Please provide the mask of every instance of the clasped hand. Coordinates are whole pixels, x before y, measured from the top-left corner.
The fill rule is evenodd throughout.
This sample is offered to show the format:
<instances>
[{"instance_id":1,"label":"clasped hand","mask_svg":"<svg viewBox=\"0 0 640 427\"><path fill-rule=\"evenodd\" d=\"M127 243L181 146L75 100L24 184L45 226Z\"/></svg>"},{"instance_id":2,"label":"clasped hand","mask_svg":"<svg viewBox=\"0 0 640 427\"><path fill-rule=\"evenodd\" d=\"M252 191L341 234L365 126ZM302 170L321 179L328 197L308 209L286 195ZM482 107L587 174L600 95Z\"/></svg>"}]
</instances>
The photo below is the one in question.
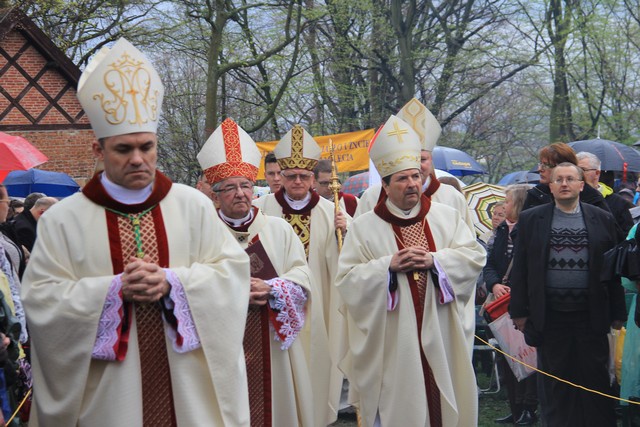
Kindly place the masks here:
<instances>
[{"instance_id":1,"label":"clasped hand","mask_svg":"<svg viewBox=\"0 0 640 427\"><path fill-rule=\"evenodd\" d=\"M150 256L146 255L142 259L130 257L129 263L125 266L122 276L122 289L124 301L143 303L153 303L158 301L169 293L170 286L166 279L166 273L161 267L151 261Z\"/></svg>"},{"instance_id":2,"label":"clasped hand","mask_svg":"<svg viewBox=\"0 0 640 427\"><path fill-rule=\"evenodd\" d=\"M433 267L434 263L432 254L422 247L416 246L411 246L402 249L395 253L392 257L389 269L393 272L398 272L405 273L416 270L426 270Z\"/></svg>"}]
</instances>

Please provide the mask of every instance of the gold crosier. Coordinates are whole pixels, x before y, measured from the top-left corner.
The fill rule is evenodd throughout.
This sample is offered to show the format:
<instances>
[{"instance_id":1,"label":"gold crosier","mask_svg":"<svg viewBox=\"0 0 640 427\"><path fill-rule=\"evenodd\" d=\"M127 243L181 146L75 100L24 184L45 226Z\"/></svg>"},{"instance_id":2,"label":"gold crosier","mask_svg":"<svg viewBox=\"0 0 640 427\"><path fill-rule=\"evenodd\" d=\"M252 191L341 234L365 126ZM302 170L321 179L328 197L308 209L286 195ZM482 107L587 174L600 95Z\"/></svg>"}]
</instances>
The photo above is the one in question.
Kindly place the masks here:
<instances>
[{"instance_id":1,"label":"gold crosier","mask_svg":"<svg viewBox=\"0 0 640 427\"><path fill-rule=\"evenodd\" d=\"M93 98L100 100L107 122L114 125L121 124L126 118L128 114L128 108L133 107L135 117L129 120L130 124L142 125L148 122L157 120L158 100L158 90L151 94L151 74L145 66L144 61L134 59L125 52L118 61L110 64L104 75L104 84L113 97L112 99L105 99L105 93L96 94Z\"/></svg>"},{"instance_id":2,"label":"gold crosier","mask_svg":"<svg viewBox=\"0 0 640 427\"><path fill-rule=\"evenodd\" d=\"M329 187L332 192L334 197L335 212L336 216L340 211L339 198L339 190L341 189L341 185L339 180L338 173L337 165L334 154L334 147L331 139L330 138L329 143L330 154L332 167L331 181ZM341 251L342 247L343 239L342 230L338 228L336 230L337 241L338 247L338 251Z\"/></svg>"}]
</instances>

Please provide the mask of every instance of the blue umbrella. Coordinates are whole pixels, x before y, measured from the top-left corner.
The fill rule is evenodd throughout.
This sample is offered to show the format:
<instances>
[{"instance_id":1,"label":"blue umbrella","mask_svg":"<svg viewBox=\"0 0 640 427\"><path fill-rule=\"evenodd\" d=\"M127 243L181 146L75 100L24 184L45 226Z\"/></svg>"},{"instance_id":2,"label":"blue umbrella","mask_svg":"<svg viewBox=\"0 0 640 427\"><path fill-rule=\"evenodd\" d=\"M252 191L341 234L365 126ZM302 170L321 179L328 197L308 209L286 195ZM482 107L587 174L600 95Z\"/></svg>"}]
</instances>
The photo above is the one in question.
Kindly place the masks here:
<instances>
[{"instance_id":1,"label":"blue umbrella","mask_svg":"<svg viewBox=\"0 0 640 427\"><path fill-rule=\"evenodd\" d=\"M25 197L34 192L41 192L51 197L65 197L73 194L79 191L80 187L70 176L64 173L40 170L36 169L31 169L24 171L13 171L9 173L3 182L10 196L15 197Z\"/></svg>"},{"instance_id":2,"label":"blue umbrella","mask_svg":"<svg viewBox=\"0 0 640 427\"><path fill-rule=\"evenodd\" d=\"M498 183L498 185L504 186L512 184L521 184L525 183L530 184L538 184L540 180L540 176L539 173L524 170L510 173L501 178L501 179Z\"/></svg>"},{"instance_id":3,"label":"blue umbrella","mask_svg":"<svg viewBox=\"0 0 640 427\"><path fill-rule=\"evenodd\" d=\"M481 174L486 173L484 169L479 163L468 154L460 150L448 147L436 146L432 152L432 156L434 168L446 171L453 175L458 176Z\"/></svg>"}]
</instances>

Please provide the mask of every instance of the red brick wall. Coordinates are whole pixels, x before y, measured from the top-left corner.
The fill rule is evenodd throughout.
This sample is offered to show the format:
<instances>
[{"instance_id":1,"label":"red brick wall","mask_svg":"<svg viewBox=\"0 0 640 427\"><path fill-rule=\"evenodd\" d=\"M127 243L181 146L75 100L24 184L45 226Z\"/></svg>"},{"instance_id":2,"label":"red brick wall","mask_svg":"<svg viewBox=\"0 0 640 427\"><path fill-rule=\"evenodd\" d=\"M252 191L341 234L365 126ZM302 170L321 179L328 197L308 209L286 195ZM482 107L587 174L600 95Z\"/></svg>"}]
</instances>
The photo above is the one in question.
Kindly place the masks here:
<instances>
[{"instance_id":1,"label":"red brick wall","mask_svg":"<svg viewBox=\"0 0 640 427\"><path fill-rule=\"evenodd\" d=\"M72 124L57 108L53 107L35 123L15 107L0 122L0 131L24 137L49 157L49 161L39 167L40 169L64 172L71 176L82 185L93 173L95 161L91 151L91 145L95 138L92 130L73 129ZM10 67L0 78L0 86L15 99L30 83L15 67ZM34 46L29 46L17 62L32 78L36 77L48 61ZM61 93L68 81L66 77L54 69L50 69L38 79L38 83L47 94L54 99ZM50 103L37 88L31 87L24 98L20 101L20 105L36 120ZM75 120L82 109L76 97L76 90L72 87L58 100L57 104ZM28 41L19 31L13 31L0 41L0 45L10 56L14 56ZM55 125L61 126L69 125L69 129L53 130L6 131L5 126L32 125L38 126ZM11 105L9 100L0 93L0 114ZM9 62L4 56L0 56L0 70ZM88 124L88 118L83 115L75 124Z\"/></svg>"},{"instance_id":2,"label":"red brick wall","mask_svg":"<svg viewBox=\"0 0 640 427\"><path fill-rule=\"evenodd\" d=\"M91 144L95 137L92 130L69 130L67 131L35 131L9 132L9 133L22 136L34 145L48 157L49 161L38 167L40 169L67 173L82 186L93 174L95 163L95 159L91 150Z\"/></svg>"}]
</instances>

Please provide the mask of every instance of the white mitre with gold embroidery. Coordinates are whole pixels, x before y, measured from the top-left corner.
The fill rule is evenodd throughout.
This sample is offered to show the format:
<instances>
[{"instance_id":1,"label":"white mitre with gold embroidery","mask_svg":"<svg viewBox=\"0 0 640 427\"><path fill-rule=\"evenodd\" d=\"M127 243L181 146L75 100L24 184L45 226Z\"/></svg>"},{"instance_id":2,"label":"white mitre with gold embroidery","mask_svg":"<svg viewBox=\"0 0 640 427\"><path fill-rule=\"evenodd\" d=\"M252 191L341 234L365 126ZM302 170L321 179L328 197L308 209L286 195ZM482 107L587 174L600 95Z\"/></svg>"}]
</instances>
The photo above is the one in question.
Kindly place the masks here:
<instances>
[{"instance_id":1,"label":"white mitre with gold embroidery","mask_svg":"<svg viewBox=\"0 0 640 427\"><path fill-rule=\"evenodd\" d=\"M297 123L279 142L273 150L274 154L281 169L286 169L299 168L311 171L313 170L321 156L321 148L310 134Z\"/></svg>"},{"instance_id":2,"label":"white mitre with gold embroidery","mask_svg":"<svg viewBox=\"0 0 640 427\"><path fill-rule=\"evenodd\" d=\"M420 169L420 156L421 146L418 134L413 130L409 124L395 116L393 114L387 121L378 131L371 141L369 151L369 155L381 177L385 177L397 172L409 169Z\"/></svg>"},{"instance_id":3,"label":"white mitre with gold embroidery","mask_svg":"<svg viewBox=\"0 0 640 427\"><path fill-rule=\"evenodd\" d=\"M97 138L140 132L156 132L162 104L164 89L159 76L147 57L124 38L120 38L111 49L103 47L92 59L81 76L78 85L77 96L90 121Z\"/></svg>"},{"instance_id":4,"label":"white mitre with gold embroidery","mask_svg":"<svg viewBox=\"0 0 640 427\"><path fill-rule=\"evenodd\" d=\"M397 117L403 120L411 126L414 131L418 134L422 146L422 150L433 151L440 136L442 129L437 120L429 110L418 99L414 98L404 105L398 113Z\"/></svg>"},{"instance_id":5,"label":"white mitre with gold embroidery","mask_svg":"<svg viewBox=\"0 0 640 427\"><path fill-rule=\"evenodd\" d=\"M228 117L210 136L198 154L197 158L209 183L214 184L230 177L244 177L252 181L256 180L258 169L261 159L261 154L254 140L235 122Z\"/></svg>"}]
</instances>

